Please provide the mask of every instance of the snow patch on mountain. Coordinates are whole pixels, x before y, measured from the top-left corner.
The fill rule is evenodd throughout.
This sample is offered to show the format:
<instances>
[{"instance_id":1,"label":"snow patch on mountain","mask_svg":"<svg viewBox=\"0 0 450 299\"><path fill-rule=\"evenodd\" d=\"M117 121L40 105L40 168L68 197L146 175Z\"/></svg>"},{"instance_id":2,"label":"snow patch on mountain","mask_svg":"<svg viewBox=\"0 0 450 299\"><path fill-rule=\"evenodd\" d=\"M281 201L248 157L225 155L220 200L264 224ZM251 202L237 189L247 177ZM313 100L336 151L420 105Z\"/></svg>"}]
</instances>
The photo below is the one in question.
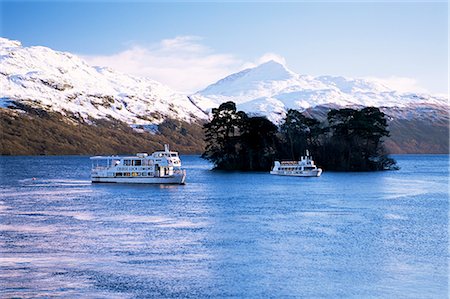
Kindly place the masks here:
<instances>
[{"instance_id":1,"label":"snow patch on mountain","mask_svg":"<svg viewBox=\"0 0 450 299\"><path fill-rule=\"evenodd\" d=\"M148 125L162 122L166 118L170 118L184 120L189 122L200 119L206 119L207 115L193 104L186 95L175 91L154 80L126 75L108 68L96 67L91 66L75 55L69 53L55 51L49 48L39 46L31 47L22 47L21 42L0 38L0 91L1 105L6 108L14 103L19 103L42 109L59 112L65 114L69 113L77 115L85 119L113 118L131 124Z\"/></svg>"}]
</instances>

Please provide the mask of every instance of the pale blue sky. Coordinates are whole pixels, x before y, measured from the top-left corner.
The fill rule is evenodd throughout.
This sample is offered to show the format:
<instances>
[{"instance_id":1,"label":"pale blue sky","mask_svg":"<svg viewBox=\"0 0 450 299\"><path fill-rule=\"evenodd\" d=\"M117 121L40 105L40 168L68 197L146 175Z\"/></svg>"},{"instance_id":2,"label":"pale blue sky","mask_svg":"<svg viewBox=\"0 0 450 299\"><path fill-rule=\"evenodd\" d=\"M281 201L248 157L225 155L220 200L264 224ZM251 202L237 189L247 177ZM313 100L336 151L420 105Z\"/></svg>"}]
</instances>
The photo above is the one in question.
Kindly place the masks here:
<instances>
[{"instance_id":1,"label":"pale blue sky","mask_svg":"<svg viewBox=\"0 0 450 299\"><path fill-rule=\"evenodd\" d=\"M160 56L169 50L159 51L163 40L170 40L176 37L192 37L188 46L202 47L201 56L219 55L232 60L233 67L246 62L257 62L259 57L267 53L274 53L284 58L289 68L298 73L316 75L341 75L353 77L375 77L379 78L406 77L416 80L419 85L435 93L447 93L448 73L448 10L446 2L376 2L372 3L350 2L226 2L141 2L127 3L118 1L110 2L17 2L2 1L1 10L2 23L1 32L2 37L19 40L26 46L41 45L90 57L96 62L97 55L103 58L110 56L117 60L117 54L134 47L158 52Z\"/></svg>"}]
</instances>

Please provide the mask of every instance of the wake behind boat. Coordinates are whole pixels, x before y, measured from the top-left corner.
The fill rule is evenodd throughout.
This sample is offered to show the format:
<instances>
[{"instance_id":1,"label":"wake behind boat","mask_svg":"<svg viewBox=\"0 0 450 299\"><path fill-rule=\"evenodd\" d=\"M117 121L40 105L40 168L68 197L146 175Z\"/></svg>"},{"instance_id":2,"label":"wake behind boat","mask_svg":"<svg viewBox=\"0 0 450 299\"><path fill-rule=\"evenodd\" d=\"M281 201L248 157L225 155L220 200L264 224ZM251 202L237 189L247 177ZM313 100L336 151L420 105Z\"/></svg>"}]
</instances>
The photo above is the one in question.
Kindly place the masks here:
<instances>
[{"instance_id":1,"label":"wake behind boat","mask_svg":"<svg viewBox=\"0 0 450 299\"><path fill-rule=\"evenodd\" d=\"M301 157L300 161L281 161L283 162L275 161L274 166L270 174L277 175L291 176L304 177L318 177L322 174L322 169L317 167L309 154L309 152L307 149L306 156Z\"/></svg>"},{"instance_id":2,"label":"wake behind boat","mask_svg":"<svg viewBox=\"0 0 450 299\"><path fill-rule=\"evenodd\" d=\"M92 162L91 179L92 183L130 183L153 184L184 184L186 176L185 170L181 169L181 161L177 152L169 151L168 145L165 145L165 150L152 153L150 156L146 153L139 153L134 156L96 156L90 158Z\"/></svg>"}]
</instances>

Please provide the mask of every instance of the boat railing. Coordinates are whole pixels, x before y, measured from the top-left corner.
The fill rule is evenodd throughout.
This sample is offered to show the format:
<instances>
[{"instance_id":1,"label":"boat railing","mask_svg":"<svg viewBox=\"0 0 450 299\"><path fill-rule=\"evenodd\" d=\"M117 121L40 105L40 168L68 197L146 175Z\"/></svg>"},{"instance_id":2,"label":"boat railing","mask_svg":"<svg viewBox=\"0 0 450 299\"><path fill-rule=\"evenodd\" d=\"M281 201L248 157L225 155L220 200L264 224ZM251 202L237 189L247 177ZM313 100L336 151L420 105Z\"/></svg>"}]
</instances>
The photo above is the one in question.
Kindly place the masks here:
<instances>
[{"instance_id":1,"label":"boat railing","mask_svg":"<svg viewBox=\"0 0 450 299\"><path fill-rule=\"evenodd\" d=\"M104 166L93 166L92 169L93 171L104 170L108 169L110 167Z\"/></svg>"}]
</instances>

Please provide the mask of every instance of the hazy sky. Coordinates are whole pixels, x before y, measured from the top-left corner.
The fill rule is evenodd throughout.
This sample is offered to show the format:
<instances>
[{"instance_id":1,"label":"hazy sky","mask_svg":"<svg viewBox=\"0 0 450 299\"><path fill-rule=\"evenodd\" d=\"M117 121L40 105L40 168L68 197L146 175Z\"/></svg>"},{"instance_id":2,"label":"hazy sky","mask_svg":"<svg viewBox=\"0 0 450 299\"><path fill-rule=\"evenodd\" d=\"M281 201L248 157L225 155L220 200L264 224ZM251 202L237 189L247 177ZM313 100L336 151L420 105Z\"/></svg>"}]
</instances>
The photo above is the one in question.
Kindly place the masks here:
<instances>
[{"instance_id":1,"label":"hazy sky","mask_svg":"<svg viewBox=\"0 0 450 299\"><path fill-rule=\"evenodd\" d=\"M400 89L409 90L427 90L434 93L447 93L448 73L448 9L446 1L436 2L334 2L259 2L255 1L239 2L151 2L145 1L126 3L120 1L76 2L36 1L30 2L2 1L1 12L2 25L1 36L21 41L25 46L40 45L81 55L92 64L109 66L124 72L151 77L180 91L192 91L200 89L231 73L270 59L277 59L297 73L315 75L339 75L351 77L369 77L378 78Z\"/></svg>"}]
</instances>

